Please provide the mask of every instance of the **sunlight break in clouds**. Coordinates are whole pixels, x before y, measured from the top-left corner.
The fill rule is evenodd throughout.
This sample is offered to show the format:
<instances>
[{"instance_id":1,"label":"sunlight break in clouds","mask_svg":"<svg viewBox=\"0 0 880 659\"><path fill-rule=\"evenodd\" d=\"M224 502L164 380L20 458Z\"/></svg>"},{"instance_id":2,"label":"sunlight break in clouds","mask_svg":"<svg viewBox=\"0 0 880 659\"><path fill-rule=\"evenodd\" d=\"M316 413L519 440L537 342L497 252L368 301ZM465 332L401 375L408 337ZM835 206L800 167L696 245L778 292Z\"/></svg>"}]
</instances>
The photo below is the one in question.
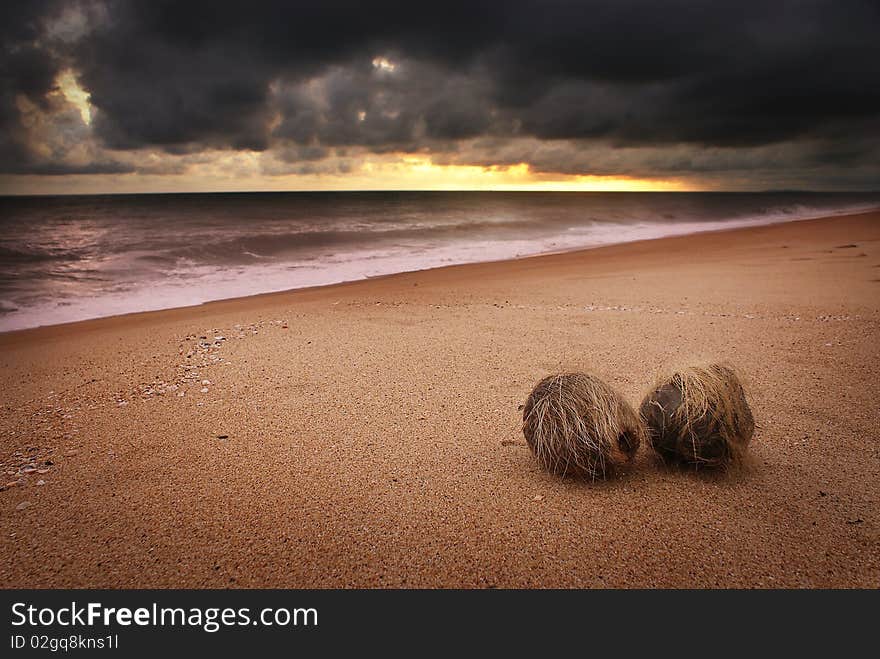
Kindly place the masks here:
<instances>
[{"instance_id":1,"label":"sunlight break in clouds","mask_svg":"<svg viewBox=\"0 0 880 659\"><path fill-rule=\"evenodd\" d=\"M72 70L68 69L60 73L56 79L56 82L61 92L68 102L78 109L86 125L91 125L92 119L90 100L90 95L80 86L75 74Z\"/></svg>"}]
</instances>

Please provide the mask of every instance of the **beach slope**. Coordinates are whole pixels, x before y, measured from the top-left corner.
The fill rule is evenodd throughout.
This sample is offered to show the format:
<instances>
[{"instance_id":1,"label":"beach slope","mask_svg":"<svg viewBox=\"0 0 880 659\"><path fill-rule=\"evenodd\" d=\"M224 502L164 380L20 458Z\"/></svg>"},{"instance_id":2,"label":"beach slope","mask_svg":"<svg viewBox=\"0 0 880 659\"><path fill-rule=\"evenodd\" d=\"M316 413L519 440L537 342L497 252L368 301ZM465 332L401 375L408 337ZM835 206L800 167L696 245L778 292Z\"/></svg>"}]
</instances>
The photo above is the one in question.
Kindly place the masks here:
<instances>
[{"instance_id":1,"label":"beach slope","mask_svg":"<svg viewBox=\"0 0 880 659\"><path fill-rule=\"evenodd\" d=\"M880 587L880 414L877 403L880 360L880 214L875 213L657 240L505 262L469 265L0 335L0 462L0 584L6 587ZM746 468L722 477L662 467L644 447L628 472L601 484L560 478L540 471L522 437L519 407L539 378L555 371L586 370L598 373L636 405L662 369L719 358L734 363L743 374L758 426Z\"/></svg>"}]
</instances>

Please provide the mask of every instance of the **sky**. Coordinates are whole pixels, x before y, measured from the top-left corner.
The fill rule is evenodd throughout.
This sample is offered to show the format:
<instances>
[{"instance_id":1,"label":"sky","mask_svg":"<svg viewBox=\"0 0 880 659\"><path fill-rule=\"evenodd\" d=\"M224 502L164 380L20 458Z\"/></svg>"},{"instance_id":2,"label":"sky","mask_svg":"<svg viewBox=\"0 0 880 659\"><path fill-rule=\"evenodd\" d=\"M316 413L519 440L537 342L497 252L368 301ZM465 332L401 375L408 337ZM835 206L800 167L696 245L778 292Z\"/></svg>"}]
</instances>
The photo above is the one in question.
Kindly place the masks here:
<instances>
[{"instance_id":1,"label":"sky","mask_svg":"<svg viewBox=\"0 0 880 659\"><path fill-rule=\"evenodd\" d=\"M684 1L664 0L402 2L264 1L3 0L0 11L0 194L256 190L468 189L529 190L880 190L880 3L875 0Z\"/></svg>"}]
</instances>

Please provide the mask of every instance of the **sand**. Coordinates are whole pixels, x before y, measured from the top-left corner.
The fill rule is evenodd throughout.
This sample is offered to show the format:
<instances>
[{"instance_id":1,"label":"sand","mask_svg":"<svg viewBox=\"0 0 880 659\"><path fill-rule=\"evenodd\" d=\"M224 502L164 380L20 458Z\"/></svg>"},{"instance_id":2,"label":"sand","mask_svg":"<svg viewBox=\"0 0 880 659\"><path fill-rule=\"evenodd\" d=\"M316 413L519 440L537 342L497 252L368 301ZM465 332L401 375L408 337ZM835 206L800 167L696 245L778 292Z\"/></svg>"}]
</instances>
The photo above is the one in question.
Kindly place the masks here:
<instances>
[{"instance_id":1,"label":"sand","mask_svg":"<svg viewBox=\"0 0 880 659\"><path fill-rule=\"evenodd\" d=\"M880 457L877 388L880 377L880 213L643 242L507 262L460 266L358 282L0 335L3 398L0 414L0 586L18 587L880 587ZM636 405L661 370L708 359L727 359L742 372L758 425L745 469L722 477L661 467L644 446L630 469L608 482L590 483L541 472L523 439L519 408L538 379L553 371L586 369L601 375Z\"/></svg>"}]
</instances>

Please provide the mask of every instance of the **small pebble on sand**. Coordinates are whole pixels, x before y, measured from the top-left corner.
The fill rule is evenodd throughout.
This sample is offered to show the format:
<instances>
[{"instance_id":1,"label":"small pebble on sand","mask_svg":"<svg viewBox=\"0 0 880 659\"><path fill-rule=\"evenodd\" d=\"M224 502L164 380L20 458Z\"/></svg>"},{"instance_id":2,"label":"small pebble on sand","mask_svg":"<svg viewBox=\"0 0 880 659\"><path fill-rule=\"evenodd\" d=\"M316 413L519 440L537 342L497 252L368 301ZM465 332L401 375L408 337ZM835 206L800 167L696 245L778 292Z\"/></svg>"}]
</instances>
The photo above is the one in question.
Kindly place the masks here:
<instances>
[{"instance_id":1,"label":"small pebble on sand","mask_svg":"<svg viewBox=\"0 0 880 659\"><path fill-rule=\"evenodd\" d=\"M32 505L30 501L23 501L16 506L16 510L20 510L18 511L24 510L28 508Z\"/></svg>"}]
</instances>

